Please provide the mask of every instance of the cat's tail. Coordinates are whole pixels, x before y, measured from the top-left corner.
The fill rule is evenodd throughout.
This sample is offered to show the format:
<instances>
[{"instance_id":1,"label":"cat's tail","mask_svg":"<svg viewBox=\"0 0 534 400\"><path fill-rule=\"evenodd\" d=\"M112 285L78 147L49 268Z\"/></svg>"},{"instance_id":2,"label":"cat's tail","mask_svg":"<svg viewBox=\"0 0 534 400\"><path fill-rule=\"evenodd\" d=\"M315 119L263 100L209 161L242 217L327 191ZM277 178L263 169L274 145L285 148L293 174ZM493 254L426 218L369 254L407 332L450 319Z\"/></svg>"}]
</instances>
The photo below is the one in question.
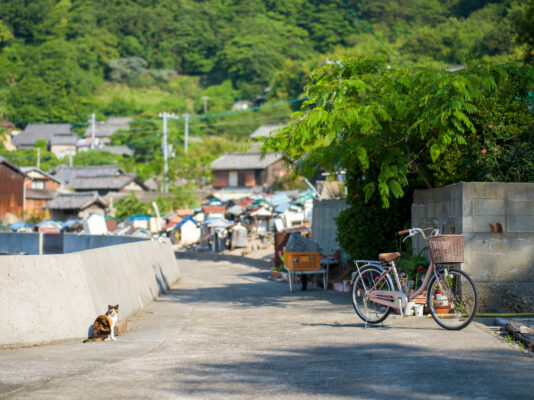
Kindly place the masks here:
<instances>
[{"instance_id":1,"label":"cat's tail","mask_svg":"<svg viewBox=\"0 0 534 400\"><path fill-rule=\"evenodd\" d=\"M102 337L95 337L97 338L86 339L82 342L85 343L95 341L103 341L104 338Z\"/></svg>"}]
</instances>

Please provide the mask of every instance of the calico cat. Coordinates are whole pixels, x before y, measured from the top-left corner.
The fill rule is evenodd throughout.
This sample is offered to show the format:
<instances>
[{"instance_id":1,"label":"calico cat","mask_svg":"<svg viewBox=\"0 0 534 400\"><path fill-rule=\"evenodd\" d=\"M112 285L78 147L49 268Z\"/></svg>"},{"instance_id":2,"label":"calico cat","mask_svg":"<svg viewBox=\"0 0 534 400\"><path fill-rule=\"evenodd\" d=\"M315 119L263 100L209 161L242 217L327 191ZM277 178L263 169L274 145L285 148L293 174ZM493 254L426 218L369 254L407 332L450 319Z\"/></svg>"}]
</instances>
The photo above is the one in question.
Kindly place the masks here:
<instances>
[{"instance_id":1,"label":"calico cat","mask_svg":"<svg viewBox=\"0 0 534 400\"><path fill-rule=\"evenodd\" d=\"M116 306L108 305L108 310L105 315L101 315L97 317L93 325L93 338L84 340L84 343L91 341L101 341L105 340L109 338L113 341L116 340L114 333L114 327L117 322L118 318L118 311L119 305L117 304Z\"/></svg>"}]
</instances>

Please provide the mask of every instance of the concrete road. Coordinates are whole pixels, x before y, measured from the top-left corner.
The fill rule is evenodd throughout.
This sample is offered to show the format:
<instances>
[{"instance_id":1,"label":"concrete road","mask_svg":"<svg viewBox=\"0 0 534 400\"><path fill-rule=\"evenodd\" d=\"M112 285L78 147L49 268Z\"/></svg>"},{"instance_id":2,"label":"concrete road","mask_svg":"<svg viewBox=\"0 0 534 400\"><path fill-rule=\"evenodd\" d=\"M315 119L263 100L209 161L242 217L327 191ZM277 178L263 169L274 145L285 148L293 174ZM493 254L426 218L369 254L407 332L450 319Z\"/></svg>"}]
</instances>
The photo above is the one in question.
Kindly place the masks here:
<instances>
[{"instance_id":1,"label":"concrete road","mask_svg":"<svg viewBox=\"0 0 534 400\"><path fill-rule=\"evenodd\" d=\"M151 305L130 324L132 331L115 342L69 343L14 350L0 350L0 398L21 399L84 399L107 398L121 399L274 398L449 399L532 399L534 395L534 359L496 337L476 323L459 332L444 331L428 318L387 319L383 325L365 329L352 309L349 295L316 289L288 294L288 285L267 280L267 270L241 264L218 261L179 260L184 276L170 292Z\"/></svg>"}]
</instances>

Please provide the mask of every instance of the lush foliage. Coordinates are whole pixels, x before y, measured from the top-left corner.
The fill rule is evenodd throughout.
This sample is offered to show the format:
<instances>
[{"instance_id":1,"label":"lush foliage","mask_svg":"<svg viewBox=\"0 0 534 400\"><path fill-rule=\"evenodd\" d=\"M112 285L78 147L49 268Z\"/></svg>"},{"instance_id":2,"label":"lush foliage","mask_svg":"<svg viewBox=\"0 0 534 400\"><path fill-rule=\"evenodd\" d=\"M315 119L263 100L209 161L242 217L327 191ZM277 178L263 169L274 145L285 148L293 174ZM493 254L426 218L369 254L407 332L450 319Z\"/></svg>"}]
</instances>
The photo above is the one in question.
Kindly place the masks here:
<instances>
[{"instance_id":1,"label":"lush foliage","mask_svg":"<svg viewBox=\"0 0 534 400\"><path fill-rule=\"evenodd\" d=\"M97 110L139 112L134 104L118 104L121 100L113 99L106 105L94 100L101 91L96 89L106 80L139 88L172 86L177 74L202 77L203 88L230 82L231 89L222 95L232 99L255 99L268 86L274 88L268 96L290 98L298 96L307 80L307 72L324 61L326 57L337 58L341 55L382 55L390 57L389 63L397 63L338 1L295 0L288 3L277 0L216 0L212 1L166 0L127 2L116 0L0 0L0 91L7 93L0 102L0 117L19 122L85 121L88 114ZM469 57L484 57L502 61L522 58L532 50L532 6L518 0L478 1L452 0L411 0L399 2L384 0L346 0L347 4L410 65L441 65L465 63ZM199 97L183 90L177 97L182 104L197 106Z\"/></svg>"},{"instance_id":2,"label":"lush foliage","mask_svg":"<svg viewBox=\"0 0 534 400\"><path fill-rule=\"evenodd\" d=\"M193 185L190 184L179 187L171 186L168 195L163 195L159 196L154 200L161 215L173 212L177 209L196 207L199 203L199 199L193 194ZM114 203L116 218L125 218L129 216L138 214L142 215L149 214L155 211L151 202L141 202L132 191L126 196L121 198Z\"/></svg>"},{"instance_id":3,"label":"lush foliage","mask_svg":"<svg viewBox=\"0 0 534 400\"><path fill-rule=\"evenodd\" d=\"M265 142L265 149L281 151L305 173L311 174L320 169L347 171L350 208L339 217L339 242L355 257L371 257L377 250L376 245L394 244L393 232L404 227L411 214L405 194L418 187L435 187L462 180L504 181L523 182L531 181L534 174L532 148L534 120L528 97L534 86L534 69L528 66L509 65L493 66L481 63L468 65L465 69L455 72L420 68L414 71L390 68L374 59L344 59L337 63L325 66L315 72L307 92L309 98L287 128Z\"/></svg>"}]
</instances>

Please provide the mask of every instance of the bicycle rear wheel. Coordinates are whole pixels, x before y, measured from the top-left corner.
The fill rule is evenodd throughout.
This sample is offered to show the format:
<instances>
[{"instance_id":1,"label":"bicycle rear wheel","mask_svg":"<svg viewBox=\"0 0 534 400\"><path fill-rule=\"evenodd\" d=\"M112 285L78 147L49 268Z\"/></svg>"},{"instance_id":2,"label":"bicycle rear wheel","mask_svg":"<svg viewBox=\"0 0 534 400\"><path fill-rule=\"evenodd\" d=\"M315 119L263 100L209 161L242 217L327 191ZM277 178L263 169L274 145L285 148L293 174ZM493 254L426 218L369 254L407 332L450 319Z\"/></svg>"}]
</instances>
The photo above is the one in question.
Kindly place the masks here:
<instances>
[{"instance_id":1,"label":"bicycle rear wheel","mask_svg":"<svg viewBox=\"0 0 534 400\"><path fill-rule=\"evenodd\" d=\"M435 275L429 282L427 297L427 302L433 319L442 327L449 330L459 330L464 328L470 324L475 315L477 306L477 295L475 287L470 277L462 271L443 268L438 271L438 280Z\"/></svg>"},{"instance_id":2,"label":"bicycle rear wheel","mask_svg":"<svg viewBox=\"0 0 534 400\"><path fill-rule=\"evenodd\" d=\"M367 323L374 324L379 323L386 319L391 311L390 307L385 306L368 300L368 292L374 285L383 272L379 267L371 265L367 265L360 268L360 273L356 272L356 277L353 284L352 295L353 306L358 316ZM375 290L382 290L389 291L393 290L392 285L387 276L375 288Z\"/></svg>"}]
</instances>

